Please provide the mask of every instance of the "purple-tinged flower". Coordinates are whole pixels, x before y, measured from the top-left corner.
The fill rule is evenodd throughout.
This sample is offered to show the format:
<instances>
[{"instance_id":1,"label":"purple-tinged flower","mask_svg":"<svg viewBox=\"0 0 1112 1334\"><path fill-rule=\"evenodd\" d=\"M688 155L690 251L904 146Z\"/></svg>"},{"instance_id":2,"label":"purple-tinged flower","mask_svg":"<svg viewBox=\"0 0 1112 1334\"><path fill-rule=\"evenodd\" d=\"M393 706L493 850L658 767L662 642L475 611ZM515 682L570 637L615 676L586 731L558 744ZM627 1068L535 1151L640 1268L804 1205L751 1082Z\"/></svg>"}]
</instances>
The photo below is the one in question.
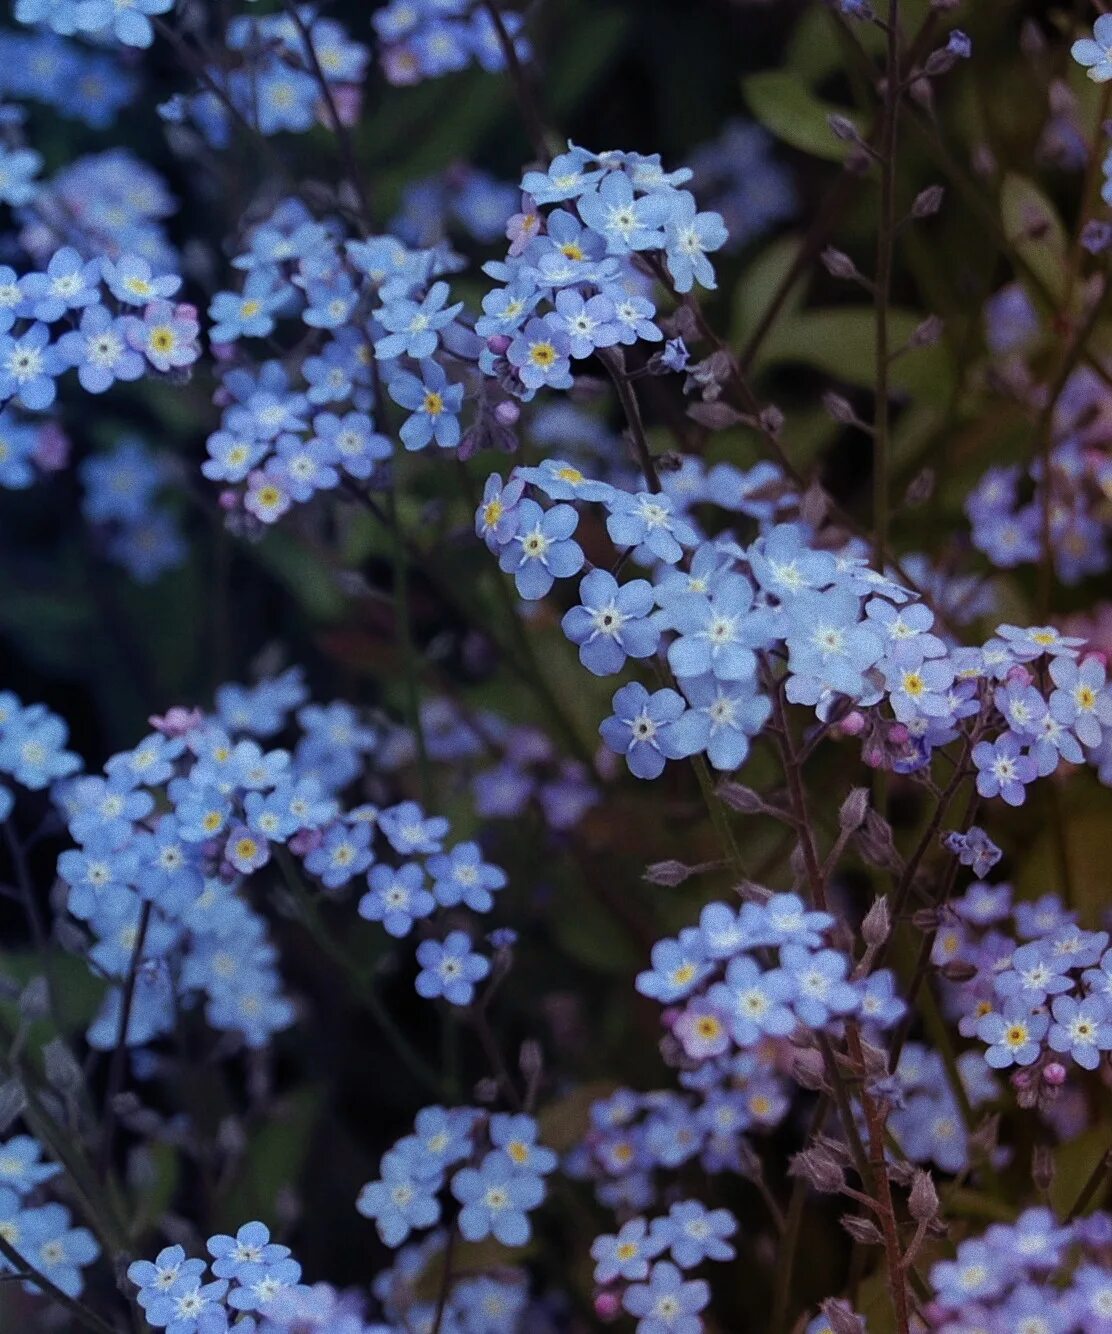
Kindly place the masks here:
<instances>
[{"instance_id":1,"label":"purple-tinged flower","mask_svg":"<svg viewBox=\"0 0 1112 1334\"><path fill-rule=\"evenodd\" d=\"M1047 1035L1047 1043L1054 1051L1062 1053L1068 1052L1076 1063L1089 1070L1095 1069L1100 1061L1101 1053L1112 1050L1112 1014L1107 997L1096 995L1079 1000L1072 996L1056 996L1051 1005L1053 1020Z\"/></svg>"},{"instance_id":2,"label":"purple-tinged flower","mask_svg":"<svg viewBox=\"0 0 1112 1334\"><path fill-rule=\"evenodd\" d=\"M1025 1066L1033 1064L1040 1054L1040 1042L1046 1035L1050 1020L1046 1011L1033 1012L1026 1002L1014 998L1007 1001L1000 1012L987 1013L977 1022L976 1035L989 1046L984 1058L993 1069L1004 1069L1014 1064Z\"/></svg>"}]
</instances>

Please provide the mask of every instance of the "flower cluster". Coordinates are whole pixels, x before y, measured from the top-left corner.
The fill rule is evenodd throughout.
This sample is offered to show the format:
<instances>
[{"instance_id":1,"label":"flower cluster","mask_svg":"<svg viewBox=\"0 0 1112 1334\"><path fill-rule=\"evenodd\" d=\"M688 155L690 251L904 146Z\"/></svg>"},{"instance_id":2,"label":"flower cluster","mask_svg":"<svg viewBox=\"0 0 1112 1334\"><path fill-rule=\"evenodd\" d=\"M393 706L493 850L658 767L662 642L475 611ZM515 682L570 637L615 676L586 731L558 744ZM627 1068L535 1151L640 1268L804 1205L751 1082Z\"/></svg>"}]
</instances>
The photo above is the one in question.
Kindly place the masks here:
<instances>
[{"instance_id":1,"label":"flower cluster","mask_svg":"<svg viewBox=\"0 0 1112 1334\"><path fill-rule=\"evenodd\" d=\"M206 66L200 89L186 96L175 96L159 108L164 119L172 124L191 123L213 148L227 148L237 121L263 137L285 132L305 133L318 123L335 130L337 116L343 126L358 120L362 84L369 55L368 47L351 39L343 25L331 18L317 16L314 7L300 5L290 12L261 16L239 15L228 23L223 46L224 62Z\"/></svg>"},{"instance_id":2,"label":"flower cluster","mask_svg":"<svg viewBox=\"0 0 1112 1334\"><path fill-rule=\"evenodd\" d=\"M722 247L728 236L720 214L698 211L694 195L678 187L692 176L688 168L665 173L658 155L613 152L600 155L572 145L543 171L528 171L522 179L523 209L511 219L507 231L511 243L506 260L485 264L484 271L504 285L487 294L475 331L486 340L479 364L512 395L528 402L540 388L568 389L573 384L571 365L601 350L664 339L651 297L653 260L663 263L662 273L677 292L688 293L696 283L712 289L716 281L708 254ZM673 369L682 369L686 355L676 348Z\"/></svg>"},{"instance_id":3,"label":"flower cluster","mask_svg":"<svg viewBox=\"0 0 1112 1334\"><path fill-rule=\"evenodd\" d=\"M645 1211L658 1196L656 1173L672 1174L685 1163L696 1162L708 1173L741 1173L747 1147L744 1135L750 1131L771 1131L783 1121L790 1109L789 1084L766 1052L755 1049L680 1072L679 1079L685 1091L661 1090L641 1094L624 1087L591 1105L588 1133L564 1160L563 1169L571 1177L592 1181L599 1203L617 1211Z\"/></svg>"},{"instance_id":4,"label":"flower cluster","mask_svg":"<svg viewBox=\"0 0 1112 1334\"><path fill-rule=\"evenodd\" d=\"M488 1115L473 1108L430 1106L418 1113L413 1133L398 1141L384 1156L380 1165L381 1178L364 1185L356 1207L362 1215L374 1220L381 1240L390 1247L400 1246L413 1231L432 1227L442 1218L441 1194L447 1185L458 1209L456 1223L463 1238L474 1243L490 1236L506 1247L524 1246L533 1234L529 1214L545 1200L545 1176L556 1168L556 1153L539 1143L537 1122L524 1114L499 1113Z\"/></svg>"},{"instance_id":5,"label":"flower cluster","mask_svg":"<svg viewBox=\"0 0 1112 1334\"><path fill-rule=\"evenodd\" d=\"M1042 1092L1062 1086L1069 1063L1094 1071L1112 1048L1112 952L1107 931L1084 931L1055 894L1047 894L1036 901L1013 901L1011 885L977 881L945 909L935 939L932 959L947 978L948 1009L964 1036L977 1038L985 1045L984 1058L993 1069L1020 1067L1013 1079L1025 1100L1034 1102Z\"/></svg>"},{"instance_id":6,"label":"flower cluster","mask_svg":"<svg viewBox=\"0 0 1112 1334\"><path fill-rule=\"evenodd\" d=\"M517 60L527 60L531 51L522 31L522 16L513 12L497 13L494 6L477 5L471 0L392 0L373 14L372 23L381 44L379 58L384 75L393 85L410 85L463 70L474 63L490 73L506 69L505 44L512 43Z\"/></svg>"},{"instance_id":7,"label":"flower cluster","mask_svg":"<svg viewBox=\"0 0 1112 1334\"><path fill-rule=\"evenodd\" d=\"M292 1258L289 1247L271 1241L268 1227L256 1220L242 1225L234 1236L216 1233L205 1243L211 1260L211 1278L207 1261L188 1257L180 1244L162 1249L153 1261L137 1260L128 1267L127 1277L137 1290L137 1300L149 1328L170 1330L172 1334L221 1334L236 1321L235 1328L253 1330L256 1326L235 1320L240 1313L282 1311L286 1297L300 1293L301 1266Z\"/></svg>"},{"instance_id":8,"label":"flower cluster","mask_svg":"<svg viewBox=\"0 0 1112 1334\"><path fill-rule=\"evenodd\" d=\"M181 284L177 276L154 277L146 261L130 255L116 261L83 260L75 249L66 247L54 253L43 270L19 276L9 267L0 273L0 398L31 411L43 411L55 401L57 380L68 368L76 368L81 387L91 394L103 393L116 381L135 381L151 370L164 373L189 367L201 355L197 340L199 328L192 307L169 301ZM51 325L64 324L69 330L52 340Z\"/></svg>"},{"instance_id":9,"label":"flower cluster","mask_svg":"<svg viewBox=\"0 0 1112 1334\"><path fill-rule=\"evenodd\" d=\"M95 129L105 129L114 122L122 109L134 100L137 89L136 77L112 55L89 50L50 31L26 32L0 31L0 97L39 100L60 115L76 119Z\"/></svg>"},{"instance_id":10,"label":"flower cluster","mask_svg":"<svg viewBox=\"0 0 1112 1334\"><path fill-rule=\"evenodd\" d=\"M13 17L18 22L30 25L45 24L55 32L64 35L81 34L99 42L109 43L115 41L126 46L144 48L152 45L154 34L151 17L168 13L173 8L174 0L129 0L125 5L112 0L15 0Z\"/></svg>"},{"instance_id":11,"label":"flower cluster","mask_svg":"<svg viewBox=\"0 0 1112 1334\"><path fill-rule=\"evenodd\" d=\"M944 1172L957 1174L971 1170L970 1129L962 1103L973 1110L995 1101L1001 1092L980 1054L975 1051L962 1052L956 1060L963 1099L949 1081L942 1056L921 1044L909 1042L902 1048L894 1073L895 1103L888 1122L890 1133L905 1158L918 1165L932 1165Z\"/></svg>"},{"instance_id":12,"label":"flower cluster","mask_svg":"<svg viewBox=\"0 0 1112 1334\"><path fill-rule=\"evenodd\" d=\"M928 1327L943 1334L958 1334L976 1328L1013 1330L1045 1328L1072 1334L1099 1330L1107 1325L1112 1302L1112 1216L1099 1212L1064 1224L1047 1208L1038 1207L1025 1210L1014 1223L995 1223L981 1236L960 1242L955 1259L938 1261L929 1271L933 1298L927 1309Z\"/></svg>"},{"instance_id":13,"label":"flower cluster","mask_svg":"<svg viewBox=\"0 0 1112 1334\"><path fill-rule=\"evenodd\" d=\"M821 1034L849 1015L880 1028L893 1027L907 1007L895 996L893 975L882 970L861 979L851 978L852 964L842 952L829 947L828 936L836 921L830 914L807 909L795 894L773 894L764 902L745 902L738 911L718 901L703 908L698 927L685 928L678 938L659 941L652 950L653 967L637 976L637 990L666 1006L670 1031L685 1059L698 1063L728 1059L733 1052L765 1049L804 1030Z\"/></svg>"},{"instance_id":14,"label":"flower cluster","mask_svg":"<svg viewBox=\"0 0 1112 1334\"><path fill-rule=\"evenodd\" d=\"M596 1285L595 1307L600 1316L613 1316L621 1307L637 1318L640 1334L654 1334L661 1329L699 1328L687 1318L695 1316L709 1301L709 1287L704 1281L688 1279L683 1274L708 1260L725 1262L737 1255L729 1240L737 1230L737 1220L727 1208L709 1210L697 1200L684 1200L674 1203L667 1214L648 1220L640 1215L627 1220L617 1233L598 1236L591 1247Z\"/></svg>"},{"instance_id":15,"label":"flower cluster","mask_svg":"<svg viewBox=\"0 0 1112 1334\"><path fill-rule=\"evenodd\" d=\"M1073 374L1059 399L1051 426L1053 442L1046 455L1024 468L1015 463L990 468L968 495L964 507L971 524L973 544L997 567L1008 569L1041 562L1047 542L1058 578L1072 586L1088 576L1105 573L1110 565L1103 514L1112 486L1112 437L1108 429L1108 388L1095 373L1084 369Z\"/></svg>"},{"instance_id":16,"label":"flower cluster","mask_svg":"<svg viewBox=\"0 0 1112 1334\"><path fill-rule=\"evenodd\" d=\"M67 749L68 728L62 719L41 704L24 705L13 693L0 691L0 772L20 786L33 791L41 791L74 774L82 767L80 757ZM13 792L5 785L0 785L0 819L7 819L16 800Z\"/></svg>"},{"instance_id":17,"label":"flower cluster","mask_svg":"<svg viewBox=\"0 0 1112 1334\"><path fill-rule=\"evenodd\" d=\"M43 1154L41 1145L29 1135L17 1135L0 1144L0 1235L29 1266L74 1299L83 1291L84 1279L81 1271L100 1257L100 1247L87 1228L73 1226L70 1210L58 1202L42 1202L40 1187L59 1176L62 1170L59 1164L41 1161ZM16 1269L7 1257L0 1257L0 1274L10 1277ZM28 1292L39 1291L32 1281L23 1283Z\"/></svg>"}]
</instances>

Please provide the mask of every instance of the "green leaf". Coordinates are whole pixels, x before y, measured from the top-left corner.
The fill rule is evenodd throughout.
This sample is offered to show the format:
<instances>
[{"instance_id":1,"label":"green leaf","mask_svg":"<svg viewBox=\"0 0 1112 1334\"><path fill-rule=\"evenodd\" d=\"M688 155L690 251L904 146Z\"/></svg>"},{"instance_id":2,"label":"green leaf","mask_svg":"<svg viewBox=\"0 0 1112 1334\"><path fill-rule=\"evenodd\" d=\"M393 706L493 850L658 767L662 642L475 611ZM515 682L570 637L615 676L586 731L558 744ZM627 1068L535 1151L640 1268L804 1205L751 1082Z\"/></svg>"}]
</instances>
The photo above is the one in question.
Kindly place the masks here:
<instances>
[{"instance_id":1,"label":"green leaf","mask_svg":"<svg viewBox=\"0 0 1112 1334\"><path fill-rule=\"evenodd\" d=\"M1056 297L1064 297L1067 280L1068 239L1066 231L1053 204L1033 182L1015 173L1007 173L1001 188L1001 211L1004 230L1009 241L1025 262Z\"/></svg>"},{"instance_id":2,"label":"green leaf","mask_svg":"<svg viewBox=\"0 0 1112 1334\"><path fill-rule=\"evenodd\" d=\"M776 240L762 251L752 262L746 265L743 278L737 286L733 305L731 341L735 346L742 344L758 325L800 252L801 240L796 236L784 236ZM805 274L794 283L781 308L780 317L796 312L804 300L808 286Z\"/></svg>"},{"instance_id":3,"label":"green leaf","mask_svg":"<svg viewBox=\"0 0 1112 1334\"><path fill-rule=\"evenodd\" d=\"M754 117L777 138L801 151L828 161L842 162L847 154L847 145L835 137L828 124L829 115L848 115L843 108L822 101L806 87L795 73L783 70L769 70L750 75L742 81L743 91Z\"/></svg>"},{"instance_id":4,"label":"green leaf","mask_svg":"<svg viewBox=\"0 0 1112 1334\"><path fill-rule=\"evenodd\" d=\"M761 347L760 365L799 363L823 371L848 385L871 389L875 381L876 322L872 307L842 307L807 310L777 323ZM916 396L931 395L936 402L946 401L953 373L948 350L942 345L911 350L892 363L890 377L893 388ZM888 320L888 339L891 352L902 347L923 318L916 312L891 308Z\"/></svg>"}]
</instances>

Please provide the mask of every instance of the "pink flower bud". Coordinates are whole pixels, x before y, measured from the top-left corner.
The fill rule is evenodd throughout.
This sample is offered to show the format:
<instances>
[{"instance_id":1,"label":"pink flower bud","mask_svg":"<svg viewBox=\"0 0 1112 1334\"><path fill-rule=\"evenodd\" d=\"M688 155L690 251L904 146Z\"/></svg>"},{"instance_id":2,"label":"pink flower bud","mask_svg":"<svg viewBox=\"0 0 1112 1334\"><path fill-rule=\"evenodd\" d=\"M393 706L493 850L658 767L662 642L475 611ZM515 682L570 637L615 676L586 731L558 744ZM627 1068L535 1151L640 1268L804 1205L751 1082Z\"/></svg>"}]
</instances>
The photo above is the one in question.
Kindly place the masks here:
<instances>
[{"instance_id":1,"label":"pink flower bud","mask_svg":"<svg viewBox=\"0 0 1112 1334\"><path fill-rule=\"evenodd\" d=\"M1026 667L1021 664L1016 664L1010 668L1005 679L1010 683L1016 683L1025 686L1031 684L1033 679L1031 674Z\"/></svg>"},{"instance_id":2,"label":"pink flower bud","mask_svg":"<svg viewBox=\"0 0 1112 1334\"><path fill-rule=\"evenodd\" d=\"M297 832L289 839L288 846L291 852L296 856L303 857L320 846L323 841L323 833L316 829L305 829Z\"/></svg>"},{"instance_id":3,"label":"pink flower bud","mask_svg":"<svg viewBox=\"0 0 1112 1334\"><path fill-rule=\"evenodd\" d=\"M500 425L508 427L514 426L520 418L520 409L516 402L506 400L499 403L495 408L494 415Z\"/></svg>"},{"instance_id":4,"label":"pink flower bud","mask_svg":"<svg viewBox=\"0 0 1112 1334\"><path fill-rule=\"evenodd\" d=\"M1027 1089L1031 1086L1033 1078L1032 1074L1026 1070L1017 1070L1011 1077L1011 1083L1014 1088L1018 1090L1023 1090Z\"/></svg>"},{"instance_id":5,"label":"pink flower bud","mask_svg":"<svg viewBox=\"0 0 1112 1334\"><path fill-rule=\"evenodd\" d=\"M202 726L204 721L203 715L199 709L187 709L181 706L173 706L163 716L153 715L148 718L148 723L157 731L169 737L181 737Z\"/></svg>"},{"instance_id":6,"label":"pink flower bud","mask_svg":"<svg viewBox=\"0 0 1112 1334\"><path fill-rule=\"evenodd\" d=\"M621 1302L617 1293L613 1291L604 1291L596 1294L593 1304L596 1314L600 1320L609 1322L618 1317L621 1311Z\"/></svg>"},{"instance_id":7,"label":"pink flower bud","mask_svg":"<svg viewBox=\"0 0 1112 1334\"><path fill-rule=\"evenodd\" d=\"M866 719L861 712L855 710L848 713L838 724L838 731L843 735L851 737L861 735L866 725Z\"/></svg>"},{"instance_id":8,"label":"pink flower bud","mask_svg":"<svg viewBox=\"0 0 1112 1334\"><path fill-rule=\"evenodd\" d=\"M362 94L359 86L351 84L342 84L332 86L332 98L341 124L347 127L351 127L357 124L361 113L362 101Z\"/></svg>"},{"instance_id":9,"label":"pink flower bud","mask_svg":"<svg viewBox=\"0 0 1112 1334\"><path fill-rule=\"evenodd\" d=\"M54 423L47 423L40 428L36 442L34 453L34 460L43 471L49 472L60 471L68 465L70 453L70 442L61 427Z\"/></svg>"},{"instance_id":10,"label":"pink flower bud","mask_svg":"<svg viewBox=\"0 0 1112 1334\"><path fill-rule=\"evenodd\" d=\"M180 319L197 321L199 317L197 307L189 303L178 303L174 309L175 316Z\"/></svg>"},{"instance_id":11,"label":"pink flower bud","mask_svg":"<svg viewBox=\"0 0 1112 1334\"><path fill-rule=\"evenodd\" d=\"M487 343L488 349L497 356L501 356L505 354L511 345L512 339L507 335L494 335L487 339Z\"/></svg>"},{"instance_id":12,"label":"pink flower bud","mask_svg":"<svg viewBox=\"0 0 1112 1334\"><path fill-rule=\"evenodd\" d=\"M1065 1083L1067 1076L1067 1070L1060 1062L1052 1061L1046 1065L1043 1071L1043 1080L1052 1087L1059 1087Z\"/></svg>"},{"instance_id":13,"label":"pink flower bud","mask_svg":"<svg viewBox=\"0 0 1112 1334\"><path fill-rule=\"evenodd\" d=\"M236 354L236 348L234 343L224 343L214 342L210 340L210 350L214 359L219 362L226 362L232 360Z\"/></svg>"},{"instance_id":14,"label":"pink flower bud","mask_svg":"<svg viewBox=\"0 0 1112 1334\"><path fill-rule=\"evenodd\" d=\"M910 734L907 726L901 723L894 723L889 730L889 740L893 745L902 746L906 744L909 739Z\"/></svg>"},{"instance_id":15,"label":"pink flower bud","mask_svg":"<svg viewBox=\"0 0 1112 1334\"><path fill-rule=\"evenodd\" d=\"M862 758L865 764L869 767L875 769L881 768L884 763L884 753L883 748L873 742L863 747L862 754Z\"/></svg>"},{"instance_id":16,"label":"pink flower bud","mask_svg":"<svg viewBox=\"0 0 1112 1334\"><path fill-rule=\"evenodd\" d=\"M676 1022L682 1016L683 1011L680 1007L670 1006L664 1009L661 1014L661 1021L664 1027L670 1030Z\"/></svg>"},{"instance_id":17,"label":"pink flower bud","mask_svg":"<svg viewBox=\"0 0 1112 1334\"><path fill-rule=\"evenodd\" d=\"M239 493L232 489L225 489L220 493L218 502L221 509L227 512L233 512L239 508L240 502L240 498Z\"/></svg>"}]
</instances>

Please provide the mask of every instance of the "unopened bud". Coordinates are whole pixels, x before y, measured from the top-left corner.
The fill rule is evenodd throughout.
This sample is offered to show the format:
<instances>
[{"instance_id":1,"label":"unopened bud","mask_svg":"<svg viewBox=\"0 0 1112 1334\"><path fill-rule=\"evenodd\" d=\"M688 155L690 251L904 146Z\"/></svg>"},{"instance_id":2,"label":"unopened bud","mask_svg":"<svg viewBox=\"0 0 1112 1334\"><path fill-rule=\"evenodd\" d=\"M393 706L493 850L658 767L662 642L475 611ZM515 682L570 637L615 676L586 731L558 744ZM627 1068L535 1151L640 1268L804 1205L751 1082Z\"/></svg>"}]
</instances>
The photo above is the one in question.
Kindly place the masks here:
<instances>
[{"instance_id":1,"label":"unopened bud","mask_svg":"<svg viewBox=\"0 0 1112 1334\"><path fill-rule=\"evenodd\" d=\"M830 1327L832 1334L865 1334L867 1327L864 1317L857 1314L846 1300L839 1298L831 1298L823 1302L821 1310Z\"/></svg>"},{"instance_id":2,"label":"unopened bud","mask_svg":"<svg viewBox=\"0 0 1112 1334\"><path fill-rule=\"evenodd\" d=\"M515 425L520 417L520 407L511 400L505 400L497 404L494 413L495 418L500 425L509 427Z\"/></svg>"},{"instance_id":3,"label":"unopened bud","mask_svg":"<svg viewBox=\"0 0 1112 1334\"><path fill-rule=\"evenodd\" d=\"M792 1158L789 1169L789 1175L800 1177L820 1193L838 1193L843 1189L845 1182L844 1172L840 1164L831 1156L820 1149L812 1148L798 1153Z\"/></svg>"},{"instance_id":4,"label":"unopened bud","mask_svg":"<svg viewBox=\"0 0 1112 1334\"><path fill-rule=\"evenodd\" d=\"M937 1217L939 1210L939 1199L930 1173L926 1171L917 1171L910 1192L908 1206L912 1218L919 1222L928 1222Z\"/></svg>"},{"instance_id":5,"label":"unopened bud","mask_svg":"<svg viewBox=\"0 0 1112 1334\"><path fill-rule=\"evenodd\" d=\"M905 493L904 502L907 507L916 507L925 503L934 492L936 477L934 470L930 468L924 468L913 478Z\"/></svg>"},{"instance_id":6,"label":"unopened bud","mask_svg":"<svg viewBox=\"0 0 1112 1334\"><path fill-rule=\"evenodd\" d=\"M749 814L757 814L765 809L765 804L758 793L743 785L731 782L725 782L718 785L717 794L724 803L732 809L739 812Z\"/></svg>"},{"instance_id":7,"label":"unopened bud","mask_svg":"<svg viewBox=\"0 0 1112 1334\"><path fill-rule=\"evenodd\" d=\"M891 922L887 897L877 897L863 919L861 928L862 936L867 946L877 948L887 940L891 930Z\"/></svg>"},{"instance_id":8,"label":"unopened bud","mask_svg":"<svg viewBox=\"0 0 1112 1334\"><path fill-rule=\"evenodd\" d=\"M914 219L921 220L933 216L939 212L945 195L944 186L934 184L921 191L916 197L912 204L911 215Z\"/></svg>"},{"instance_id":9,"label":"unopened bud","mask_svg":"<svg viewBox=\"0 0 1112 1334\"><path fill-rule=\"evenodd\" d=\"M822 404L824 409L832 419L844 425L852 424L857 421L857 416L852 406L846 398L832 391L827 391L822 396Z\"/></svg>"},{"instance_id":10,"label":"unopened bud","mask_svg":"<svg viewBox=\"0 0 1112 1334\"><path fill-rule=\"evenodd\" d=\"M821 253L821 259L824 266L833 277L841 279L855 279L861 276L857 267L847 254L833 247L828 247Z\"/></svg>"},{"instance_id":11,"label":"unopened bud","mask_svg":"<svg viewBox=\"0 0 1112 1334\"><path fill-rule=\"evenodd\" d=\"M863 822L869 808L869 790L861 786L851 790L839 809L838 821L840 829L844 831L852 831L857 829Z\"/></svg>"},{"instance_id":12,"label":"unopened bud","mask_svg":"<svg viewBox=\"0 0 1112 1334\"><path fill-rule=\"evenodd\" d=\"M759 420L763 430L768 434L774 437L778 436L784 425L784 416L782 412L777 406L770 404L760 411Z\"/></svg>"},{"instance_id":13,"label":"unopened bud","mask_svg":"<svg viewBox=\"0 0 1112 1334\"><path fill-rule=\"evenodd\" d=\"M827 124L836 138L843 142L860 143L860 134L855 124L847 117L837 114L832 114L827 117Z\"/></svg>"},{"instance_id":14,"label":"unopened bud","mask_svg":"<svg viewBox=\"0 0 1112 1334\"><path fill-rule=\"evenodd\" d=\"M1060 1087L1065 1083L1067 1076L1067 1070L1060 1062L1052 1061L1046 1065L1042 1072L1045 1083L1054 1088Z\"/></svg>"},{"instance_id":15,"label":"unopened bud","mask_svg":"<svg viewBox=\"0 0 1112 1334\"><path fill-rule=\"evenodd\" d=\"M912 348L922 348L934 346L940 341L944 330L943 320L938 315L931 315L924 319L912 332L908 340L908 346Z\"/></svg>"},{"instance_id":16,"label":"unopened bud","mask_svg":"<svg viewBox=\"0 0 1112 1334\"><path fill-rule=\"evenodd\" d=\"M663 861L649 865L644 872L643 879L651 884L669 887L675 887L681 884L690 877L694 869L674 859Z\"/></svg>"},{"instance_id":17,"label":"unopened bud","mask_svg":"<svg viewBox=\"0 0 1112 1334\"><path fill-rule=\"evenodd\" d=\"M616 1291L607 1290L596 1294L593 1303L596 1316L601 1320L607 1322L615 1320L621 1313L622 1305L620 1296Z\"/></svg>"},{"instance_id":18,"label":"unopened bud","mask_svg":"<svg viewBox=\"0 0 1112 1334\"><path fill-rule=\"evenodd\" d=\"M519 1068L523 1076L530 1081L538 1077L543 1068L543 1054L540 1044L534 1039L526 1039L521 1046L519 1056Z\"/></svg>"},{"instance_id":19,"label":"unopened bud","mask_svg":"<svg viewBox=\"0 0 1112 1334\"><path fill-rule=\"evenodd\" d=\"M812 1091L819 1091L826 1088L825 1066L821 1053L811 1048L795 1048L792 1053L791 1066L791 1078L802 1087Z\"/></svg>"}]
</instances>

